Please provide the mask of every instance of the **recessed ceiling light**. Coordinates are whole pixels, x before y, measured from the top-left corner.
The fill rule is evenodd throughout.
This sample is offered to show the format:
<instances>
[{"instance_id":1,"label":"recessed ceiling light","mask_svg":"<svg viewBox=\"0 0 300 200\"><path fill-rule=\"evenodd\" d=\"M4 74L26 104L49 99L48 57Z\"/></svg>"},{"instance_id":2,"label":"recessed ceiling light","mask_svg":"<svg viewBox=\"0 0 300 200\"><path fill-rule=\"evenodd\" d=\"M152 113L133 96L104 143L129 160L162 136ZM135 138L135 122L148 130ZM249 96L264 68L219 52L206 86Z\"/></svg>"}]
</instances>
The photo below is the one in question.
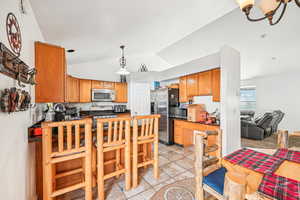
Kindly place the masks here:
<instances>
[{"instance_id":1,"label":"recessed ceiling light","mask_svg":"<svg viewBox=\"0 0 300 200\"><path fill-rule=\"evenodd\" d=\"M76 51L73 49L68 49L67 51L68 53L72 53Z\"/></svg>"},{"instance_id":2,"label":"recessed ceiling light","mask_svg":"<svg viewBox=\"0 0 300 200\"><path fill-rule=\"evenodd\" d=\"M259 37L264 38L268 35L267 34L263 34Z\"/></svg>"}]
</instances>

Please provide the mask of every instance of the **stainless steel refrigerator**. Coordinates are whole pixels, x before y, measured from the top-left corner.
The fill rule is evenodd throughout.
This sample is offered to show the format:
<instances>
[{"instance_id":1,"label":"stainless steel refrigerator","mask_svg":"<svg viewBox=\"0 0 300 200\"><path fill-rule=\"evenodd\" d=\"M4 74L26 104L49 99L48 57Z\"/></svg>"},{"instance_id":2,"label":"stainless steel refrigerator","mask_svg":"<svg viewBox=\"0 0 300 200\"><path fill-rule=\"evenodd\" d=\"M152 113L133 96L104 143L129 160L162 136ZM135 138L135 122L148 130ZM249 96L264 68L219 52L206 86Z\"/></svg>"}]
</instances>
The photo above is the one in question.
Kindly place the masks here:
<instances>
[{"instance_id":1,"label":"stainless steel refrigerator","mask_svg":"<svg viewBox=\"0 0 300 200\"><path fill-rule=\"evenodd\" d=\"M152 109L153 114L160 114L161 116L159 126L159 139L161 143L167 144L169 145L174 144L174 137L173 132L170 128L170 122L169 118L170 108L173 107L178 107L179 103L179 91L178 89L168 88L160 88L162 89L157 89L153 91L151 91L151 102L152 100L151 107L152 105L151 111Z\"/></svg>"}]
</instances>

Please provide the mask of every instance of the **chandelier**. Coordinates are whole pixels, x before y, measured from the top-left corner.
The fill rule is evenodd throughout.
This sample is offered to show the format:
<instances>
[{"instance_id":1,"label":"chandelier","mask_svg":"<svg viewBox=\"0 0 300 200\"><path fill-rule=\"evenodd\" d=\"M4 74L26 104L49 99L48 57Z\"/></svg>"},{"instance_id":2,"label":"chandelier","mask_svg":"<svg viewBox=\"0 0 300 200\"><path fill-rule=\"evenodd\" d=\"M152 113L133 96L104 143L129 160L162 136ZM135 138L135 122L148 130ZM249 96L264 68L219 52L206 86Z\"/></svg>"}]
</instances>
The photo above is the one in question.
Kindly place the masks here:
<instances>
[{"instance_id":1,"label":"chandelier","mask_svg":"<svg viewBox=\"0 0 300 200\"><path fill-rule=\"evenodd\" d=\"M125 46L123 45L121 46L120 46L122 54L122 56L119 61L120 63L121 68L117 71L117 74L123 75L127 75L131 73L128 71L127 70L125 67L126 67L126 60L124 56L124 50Z\"/></svg>"},{"instance_id":2,"label":"chandelier","mask_svg":"<svg viewBox=\"0 0 300 200\"><path fill-rule=\"evenodd\" d=\"M250 16L250 12L253 7L255 3L255 0L237 0L238 4L239 4L241 9L245 14L248 20L254 22L263 20L268 19L270 24L271 25L275 25L279 23L279 22L282 18L286 10L288 2L295 1L296 5L300 8L300 0L261 0L260 4L258 6L265 16L260 18L251 18ZM277 20L273 21L274 19L274 15L276 14L280 7L282 7L281 12Z\"/></svg>"}]
</instances>

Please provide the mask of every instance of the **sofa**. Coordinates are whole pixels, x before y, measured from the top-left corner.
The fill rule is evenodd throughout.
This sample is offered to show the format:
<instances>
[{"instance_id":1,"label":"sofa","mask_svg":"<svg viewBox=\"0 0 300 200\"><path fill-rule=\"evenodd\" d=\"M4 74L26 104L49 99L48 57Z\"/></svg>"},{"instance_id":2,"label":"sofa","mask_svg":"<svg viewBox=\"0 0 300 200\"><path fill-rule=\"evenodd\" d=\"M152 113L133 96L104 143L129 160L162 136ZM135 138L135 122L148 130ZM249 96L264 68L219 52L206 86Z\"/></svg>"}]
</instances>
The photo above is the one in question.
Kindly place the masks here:
<instances>
[{"instance_id":1,"label":"sofa","mask_svg":"<svg viewBox=\"0 0 300 200\"><path fill-rule=\"evenodd\" d=\"M284 116L283 112L279 110L276 110L272 112L265 113L261 116L257 118L253 121L243 120L241 120L241 136L244 138L259 140L261 140L272 135L273 134L277 132L278 126L279 124L282 120Z\"/></svg>"}]
</instances>

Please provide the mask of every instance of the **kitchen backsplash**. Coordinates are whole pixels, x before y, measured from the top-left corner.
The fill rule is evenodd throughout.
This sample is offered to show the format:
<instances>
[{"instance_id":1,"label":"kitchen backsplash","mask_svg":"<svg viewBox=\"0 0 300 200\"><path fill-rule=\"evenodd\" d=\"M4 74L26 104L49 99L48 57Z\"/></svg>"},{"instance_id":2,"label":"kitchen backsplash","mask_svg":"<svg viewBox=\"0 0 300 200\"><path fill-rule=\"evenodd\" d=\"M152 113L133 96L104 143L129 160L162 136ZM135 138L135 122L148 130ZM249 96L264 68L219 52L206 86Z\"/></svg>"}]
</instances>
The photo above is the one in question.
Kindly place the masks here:
<instances>
[{"instance_id":1,"label":"kitchen backsplash","mask_svg":"<svg viewBox=\"0 0 300 200\"><path fill-rule=\"evenodd\" d=\"M212 96L195 96L193 99L193 103L196 104L205 104L206 109L208 113L212 113L213 112L217 109L220 111L220 102L213 102Z\"/></svg>"}]
</instances>

